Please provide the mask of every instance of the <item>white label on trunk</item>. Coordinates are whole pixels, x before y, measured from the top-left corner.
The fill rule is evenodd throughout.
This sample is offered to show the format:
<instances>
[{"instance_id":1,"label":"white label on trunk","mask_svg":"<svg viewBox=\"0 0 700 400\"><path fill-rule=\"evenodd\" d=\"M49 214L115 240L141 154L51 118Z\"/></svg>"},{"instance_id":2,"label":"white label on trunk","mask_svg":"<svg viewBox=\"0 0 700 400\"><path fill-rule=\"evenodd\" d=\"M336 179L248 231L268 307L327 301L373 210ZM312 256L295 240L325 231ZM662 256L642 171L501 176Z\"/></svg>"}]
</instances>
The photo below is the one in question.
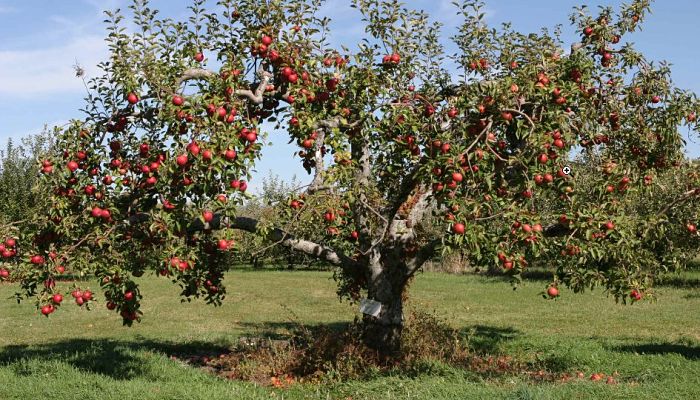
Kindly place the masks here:
<instances>
[{"instance_id":1,"label":"white label on trunk","mask_svg":"<svg viewBox=\"0 0 700 400\"><path fill-rule=\"evenodd\" d=\"M370 315L374 317L378 317L381 311L382 305L381 303L373 300L367 299L361 299L360 306L360 311L364 314Z\"/></svg>"}]
</instances>

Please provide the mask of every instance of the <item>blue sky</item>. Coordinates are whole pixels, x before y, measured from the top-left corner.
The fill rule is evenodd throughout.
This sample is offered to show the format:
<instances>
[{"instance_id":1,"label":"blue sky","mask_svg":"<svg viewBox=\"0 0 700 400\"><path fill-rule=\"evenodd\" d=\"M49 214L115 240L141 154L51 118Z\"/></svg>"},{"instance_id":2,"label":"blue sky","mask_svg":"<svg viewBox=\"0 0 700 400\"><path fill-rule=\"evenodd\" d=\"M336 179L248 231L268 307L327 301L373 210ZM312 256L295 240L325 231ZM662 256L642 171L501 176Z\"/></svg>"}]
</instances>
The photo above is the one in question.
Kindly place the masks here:
<instances>
[{"instance_id":1,"label":"blue sky","mask_svg":"<svg viewBox=\"0 0 700 400\"><path fill-rule=\"evenodd\" d=\"M5 143L8 138L18 139L28 134L40 131L43 126L63 123L72 118L79 118L85 92L82 81L74 76L73 65L77 62L86 69L88 76L96 73L95 65L107 56L104 41L103 9L120 7L125 10L130 0L0 0L0 119L0 143ZM670 61L673 65L673 78L677 86L700 93L697 41L700 36L700 12L694 0L669 0L653 3L653 12L644 25L644 30L628 38L651 59ZM618 5L620 0L599 1L541 0L487 0L487 19L492 25L511 20L515 29L524 32L536 32L543 26L551 27L558 23L564 24L564 38L568 41L575 39L573 29L567 25L570 12L575 5L587 4L593 9L599 5ZM306 174L298 162L291 158L294 148L278 135L272 134L273 147L266 148L251 185L254 190L271 170L285 179L295 174L306 179ZM356 10L349 7L350 0L328 0L321 11L333 19L334 44L353 44L363 30ZM444 37L459 23L450 0L416 0L406 2L414 7L427 10L434 19L445 24ZM186 16L190 0L151 0L152 6L161 10L162 15L176 18ZM700 144L690 143L689 154L694 157L700 156Z\"/></svg>"}]
</instances>

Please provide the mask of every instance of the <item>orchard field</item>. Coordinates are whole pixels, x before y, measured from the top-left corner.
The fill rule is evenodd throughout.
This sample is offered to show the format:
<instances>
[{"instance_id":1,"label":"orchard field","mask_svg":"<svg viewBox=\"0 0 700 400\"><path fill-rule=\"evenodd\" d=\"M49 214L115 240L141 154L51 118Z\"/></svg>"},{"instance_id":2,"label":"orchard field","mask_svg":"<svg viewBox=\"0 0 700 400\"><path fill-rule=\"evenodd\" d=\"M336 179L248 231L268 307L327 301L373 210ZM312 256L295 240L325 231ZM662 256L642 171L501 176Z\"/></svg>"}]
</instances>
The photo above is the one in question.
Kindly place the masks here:
<instances>
[{"instance_id":1,"label":"orchard field","mask_svg":"<svg viewBox=\"0 0 700 400\"><path fill-rule=\"evenodd\" d=\"M39 317L30 303L4 302L0 325L0 398L5 399L185 399L402 399L425 398L445 399L466 398L547 399L691 399L700 397L700 274L694 271L674 276L656 289L661 300L625 306L613 302L599 290L576 296L565 290L557 301L548 301L539 296L541 281L527 281L514 292L505 278L425 273L413 283L408 308L422 307L436 312L462 333L475 353L486 356L510 356L529 365L531 370L543 369L548 373L572 375L568 381L541 381L527 370L485 374L475 370L454 368L436 361L411 372L379 373L361 380L339 382L329 379L318 385L299 383L283 388L225 379L185 361L194 356L225 354L244 337L286 338L297 324L342 326L354 316L357 308L338 301L330 272L234 269L225 276L231 293L221 307L212 307L200 302L179 303L176 286L147 274L139 280L149 300L143 304L149 316L132 328L122 327L120 320L99 304L92 312L73 306L49 319ZM12 296L17 286L3 283L0 287L1 298ZM606 374L600 381L590 381L593 373ZM614 375L615 384L606 384L606 376Z\"/></svg>"}]
</instances>

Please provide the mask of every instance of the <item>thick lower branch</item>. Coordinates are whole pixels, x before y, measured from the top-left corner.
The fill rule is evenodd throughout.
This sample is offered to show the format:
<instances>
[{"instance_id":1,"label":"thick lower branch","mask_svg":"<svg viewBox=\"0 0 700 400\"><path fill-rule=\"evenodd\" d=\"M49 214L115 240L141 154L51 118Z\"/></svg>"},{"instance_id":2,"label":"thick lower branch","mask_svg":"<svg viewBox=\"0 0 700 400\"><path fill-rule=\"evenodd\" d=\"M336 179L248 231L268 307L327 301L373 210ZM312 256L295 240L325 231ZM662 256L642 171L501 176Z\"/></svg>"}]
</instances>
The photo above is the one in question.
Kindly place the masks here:
<instances>
[{"instance_id":1,"label":"thick lower branch","mask_svg":"<svg viewBox=\"0 0 700 400\"><path fill-rule=\"evenodd\" d=\"M406 273L409 277L413 275L419 269L429 260L434 257L439 247L443 242L439 239L434 239L422 247L416 254L416 255L407 262L407 268Z\"/></svg>"},{"instance_id":2,"label":"thick lower branch","mask_svg":"<svg viewBox=\"0 0 700 400\"><path fill-rule=\"evenodd\" d=\"M281 245L317 258L333 265L341 266L343 268L351 268L356 266L357 262L341 252L320 244L306 240L300 239L278 228L272 228L267 235L267 239L277 242ZM216 214L211 222L205 223L199 219L194 220L188 227L188 232L196 232L209 229L214 230L225 228L241 230L253 233L258 233L259 225L259 221L255 219L246 217L237 217L233 219L229 219L218 214ZM129 218L129 223L133 224L146 221L150 218L148 214L140 213Z\"/></svg>"},{"instance_id":3,"label":"thick lower branch","mask_svg":"<svg viewBox=\"0 0 700 400\"><path fill-rule=\"evenodd\" d=\"M422 158L418 162L404 177L397 190L394 195L395 196L390 197L388 207L385 216L388 220L393 220L401 207L403 205L419 184L418 175L426 159Z\"/></svg>"}]
</instances>

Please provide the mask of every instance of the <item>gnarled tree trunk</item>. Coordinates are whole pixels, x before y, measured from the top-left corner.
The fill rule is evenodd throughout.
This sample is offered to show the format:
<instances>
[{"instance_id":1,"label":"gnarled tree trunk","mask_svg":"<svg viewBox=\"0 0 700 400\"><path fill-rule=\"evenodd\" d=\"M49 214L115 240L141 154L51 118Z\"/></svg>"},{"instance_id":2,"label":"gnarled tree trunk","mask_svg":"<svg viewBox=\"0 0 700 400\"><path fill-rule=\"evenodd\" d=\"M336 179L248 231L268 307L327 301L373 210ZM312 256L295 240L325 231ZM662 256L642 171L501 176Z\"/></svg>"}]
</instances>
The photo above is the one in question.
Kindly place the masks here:
<instances>
[{"instance_id":1,"label":"gnarled tree trunk","mask_svg":"<svg viewBox=\"0 0 700 400\"><path fill-rule=\"evenodd\" d=\"M381 309L378 316L363 315L363 342L371 348L377 350L381 355L390 356L397 355L401 348L401 339L404 321L403 314L403 293L408 279L407 266L403 259L392 251L376 252L369 260L367 292L368 298L381 304Z\"/></svg>"}]
</instances>

